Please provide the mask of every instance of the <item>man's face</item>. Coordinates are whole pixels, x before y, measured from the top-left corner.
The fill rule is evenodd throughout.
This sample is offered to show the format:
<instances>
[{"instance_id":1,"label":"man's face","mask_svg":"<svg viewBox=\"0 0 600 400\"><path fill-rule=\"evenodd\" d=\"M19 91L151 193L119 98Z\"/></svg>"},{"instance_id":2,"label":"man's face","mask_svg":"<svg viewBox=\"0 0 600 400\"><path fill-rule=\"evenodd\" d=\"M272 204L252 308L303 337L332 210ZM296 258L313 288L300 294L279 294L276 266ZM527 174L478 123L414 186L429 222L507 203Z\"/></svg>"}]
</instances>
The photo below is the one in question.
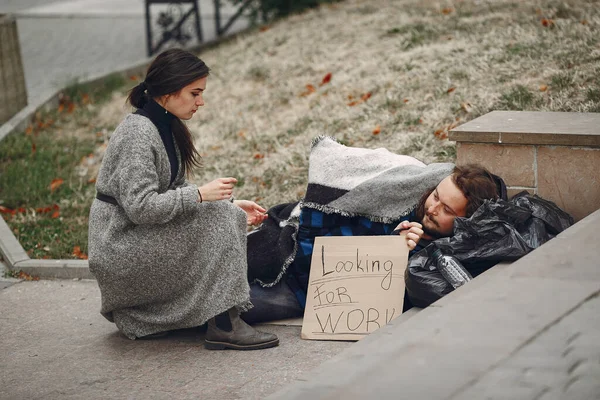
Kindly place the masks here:
<instances>
[{"instance_id":1,"label":"man's face","mask_svg":"<svg viewBox=\"0 0 600 400\"><path fill-rule=\"evenodd\" d=\"M421 223L425 234L433 238L452 236L454 219L458 216L463 217L466 215L467 200L463 194L453 181L451 175L442 180L425 201L423 212L424 212Z\"/></svg>"}]
</instances>

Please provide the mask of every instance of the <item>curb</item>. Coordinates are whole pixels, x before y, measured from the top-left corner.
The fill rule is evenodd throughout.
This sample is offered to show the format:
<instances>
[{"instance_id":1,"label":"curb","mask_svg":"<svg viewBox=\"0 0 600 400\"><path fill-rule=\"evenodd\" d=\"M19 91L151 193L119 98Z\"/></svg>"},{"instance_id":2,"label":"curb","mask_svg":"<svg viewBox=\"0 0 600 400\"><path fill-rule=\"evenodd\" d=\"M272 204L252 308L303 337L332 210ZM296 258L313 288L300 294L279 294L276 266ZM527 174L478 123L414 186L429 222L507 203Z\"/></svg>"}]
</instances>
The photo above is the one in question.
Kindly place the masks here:
<instances>
[{"instance_id":1,"label":"curb","mask_svg":"<svg viewBox=\"0 0 600 400\"><path fill-rule=\"evenodd\" d=\"M12 233L9 227L2 217L0 219L0 251L6 263L6 267L10 270L22 271L32 276L43 278L68 279L95 279L89 270L89 265L87 260L43 260L31 259Z\"/></svg>"},{"instance_id":2,"label":"curb","mask_svg":"<svg viewBox=\"0 0 600 400\"><path fill-rule=\"evenodd\" d=\"M15 237L4 219L0 216L0 255L4 258L7 269L13 271L22 271L30 275L46 279L96 279L89 270L88 260L45 260L31 259ZM48 111L59 106L59 95L66 89L63 88L33 104L29 104L15 115L11 119L0 126L0 141L10 134L20 130L25 130L37 112L42 111ZM117 69L107 72L94 75L77 81L78 84L85 84L93 86L101 85L108 76L116 74L122 76L127 80L129 76L144 74L154 57L140 61L127 67ZM191 52L197 53L201 51L234 39L255 29L251 26L240 31L227 36L218 38L186 49Z\"/></svg>"}]
</instances>

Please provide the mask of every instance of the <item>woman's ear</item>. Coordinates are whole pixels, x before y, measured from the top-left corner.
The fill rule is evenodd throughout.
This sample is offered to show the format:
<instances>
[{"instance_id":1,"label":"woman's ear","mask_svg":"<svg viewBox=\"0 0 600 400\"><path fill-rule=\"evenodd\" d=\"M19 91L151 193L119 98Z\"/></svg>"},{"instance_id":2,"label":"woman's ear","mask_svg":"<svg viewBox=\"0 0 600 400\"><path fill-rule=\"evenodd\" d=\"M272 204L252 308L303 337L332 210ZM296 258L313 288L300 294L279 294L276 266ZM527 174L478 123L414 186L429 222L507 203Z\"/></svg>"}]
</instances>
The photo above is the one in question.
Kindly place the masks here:
<instances>
[{"instance_id":1,"label":"woman's ear","mask_svg":"<svg viewBox=\"0 0 600 400\"><path fill-rule=\"evenodd\" d=\"M169 94L158 97L158 98L155 99L157 102L159 104L164 108L166 109L166 106L171 95Z\"/></svg>"}]
</instances>

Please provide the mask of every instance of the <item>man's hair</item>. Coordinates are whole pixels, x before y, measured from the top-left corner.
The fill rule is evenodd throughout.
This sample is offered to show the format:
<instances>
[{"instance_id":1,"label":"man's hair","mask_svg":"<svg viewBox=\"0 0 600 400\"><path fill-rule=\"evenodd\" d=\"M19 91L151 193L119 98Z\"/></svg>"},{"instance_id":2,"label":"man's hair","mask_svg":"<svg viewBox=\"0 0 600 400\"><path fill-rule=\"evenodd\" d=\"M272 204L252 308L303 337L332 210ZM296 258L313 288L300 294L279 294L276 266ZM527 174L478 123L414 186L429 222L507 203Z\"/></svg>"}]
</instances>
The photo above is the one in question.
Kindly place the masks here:
<instances>
[{"instance_id":1,"label":"man's hair","mask_svg":"<svg viewBox=\"0 0 600 400\"><path fill-rule=\"evenodd\" d=\"M470 217L486 199L498 199L498 190L495 180L490 172L479 165L473 164L466 164L459 166L455 166L452 175L452 180L467 199L466 217Z\"/></svg>"}]
</instances>

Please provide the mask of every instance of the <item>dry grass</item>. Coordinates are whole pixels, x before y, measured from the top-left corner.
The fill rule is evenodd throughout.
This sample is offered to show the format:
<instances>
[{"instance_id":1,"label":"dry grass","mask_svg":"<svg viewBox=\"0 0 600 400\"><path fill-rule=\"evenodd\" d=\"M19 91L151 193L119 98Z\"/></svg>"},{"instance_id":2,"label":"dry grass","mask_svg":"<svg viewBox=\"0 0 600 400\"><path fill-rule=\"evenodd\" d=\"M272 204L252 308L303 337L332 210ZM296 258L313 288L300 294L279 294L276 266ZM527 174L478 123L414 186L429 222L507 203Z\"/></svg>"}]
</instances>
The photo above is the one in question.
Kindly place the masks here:
<instances>
[{"instance_id":1,"label":"dry grass","mask_svg":"<svg viewBox=\"0 0 600 400\"><path fill-rule=\"evenodd\" d=\"M597 31L600 26L600 8L591 1L516 1L500 0L478 1L369 1L349 0L277 22L264 32L256 32L200 54L212 70L205 97L206 105L197 118L189 123L207 167L191 180L201 183L220 176L235 176L241 181L235 196L258 200L266 206L299 199L303 195L307 178L307 161L311 139L318 135L330 135L351 146L386 147L392 151L412 155L426 162L454 160L454 144L444 139L448 129L495 109L566 111L600 111L597 93L600 87L600 50ZM372 94L368 100L353 106L348 105L368 92ZM332 73L331 82L319 87L323 76ZM316 91L306 90L309 83ZM372 134L379 124L380 133Z\"/></svg>"}]
</instances>

